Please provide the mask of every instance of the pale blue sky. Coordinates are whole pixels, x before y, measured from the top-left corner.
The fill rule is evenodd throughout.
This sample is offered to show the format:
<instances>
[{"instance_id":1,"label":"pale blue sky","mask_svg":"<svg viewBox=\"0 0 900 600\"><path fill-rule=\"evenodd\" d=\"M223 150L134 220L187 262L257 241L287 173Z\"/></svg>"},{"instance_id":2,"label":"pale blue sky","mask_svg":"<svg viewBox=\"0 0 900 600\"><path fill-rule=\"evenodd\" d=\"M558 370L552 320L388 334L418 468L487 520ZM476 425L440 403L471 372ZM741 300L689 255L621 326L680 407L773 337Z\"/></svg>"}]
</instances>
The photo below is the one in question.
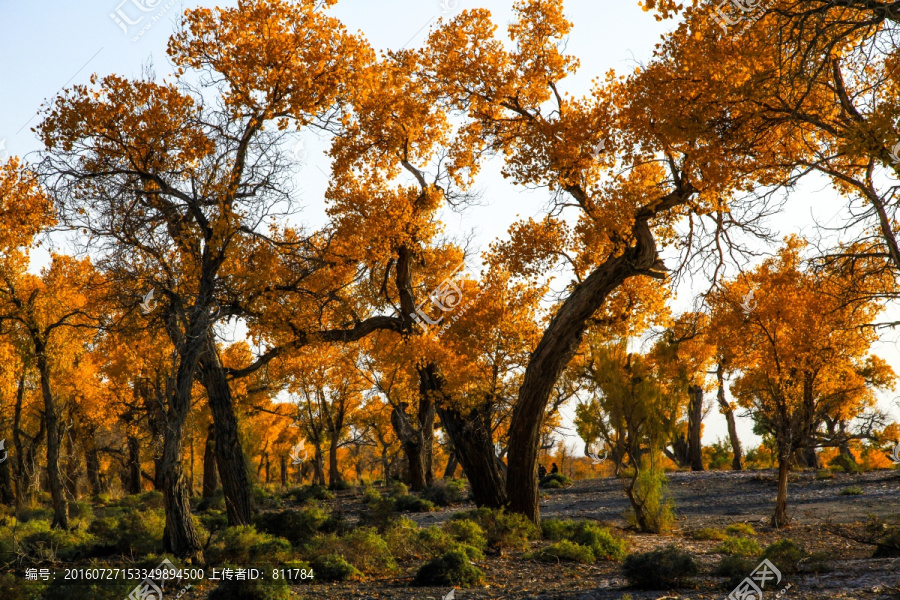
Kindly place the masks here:
<instances>
[{"instance_id":1,"label":"pale blue sky","mask_svg":"<svg viewBox=\"0 0 900 600\"><path fill-rule=\"evenodd\" d=\"M233 4L229 2L194 2L179 0L52 0L20 2L0 0L0 54L4 59L0 80L0 141L5 140L5 151L22 156L40 148L30 128L38 123L37 110L63 86L87 83L92 73L139 76L145 63L152 61L160 78L171 71L165 52L167 39L184 8ZM563 89L577 95L587 93L592 80L613 69L621 73L632 71L639 63L648 60L655 45L671 23L660 23L639 8L637 0L566 0L564 9L574 25L566 50L581 60L580 71ZM456 11L477 6L489 9L502 30L510 20L512 0L442 0L402 0L341 0L332 11L352 31L361 30L374 47L385 49L422 44L429 26L440 16L452 16ZM498 175L498 165L493 163L479 182L484 204L461 215L447 214L447 233L475 232L475 249L485 249L490 241L503 235L515 219L540 214L546 194L512 188ZM299 188L307 209L304 219L314 225L323 219L322 194L326 185L327 164L320 155L326 144L307 132L301 136L310 156L299 176ZM796 196L789 212L774 225L783 233L812 231L812 214L824 222L830 220L839 207L826 185ZM724 420L714 409L707 422L705 442L726 436ZM900 371L900 358L893 343L884 343L877 350ZM749 419L739 419L745 445L751 438ZM681 289L678 297L681 310L689 304L691 289ZM111 15L122 21L137 22L125 33ZM580 450L582 446L575 436L571 441Z\"/></svg>"}]
</instances>

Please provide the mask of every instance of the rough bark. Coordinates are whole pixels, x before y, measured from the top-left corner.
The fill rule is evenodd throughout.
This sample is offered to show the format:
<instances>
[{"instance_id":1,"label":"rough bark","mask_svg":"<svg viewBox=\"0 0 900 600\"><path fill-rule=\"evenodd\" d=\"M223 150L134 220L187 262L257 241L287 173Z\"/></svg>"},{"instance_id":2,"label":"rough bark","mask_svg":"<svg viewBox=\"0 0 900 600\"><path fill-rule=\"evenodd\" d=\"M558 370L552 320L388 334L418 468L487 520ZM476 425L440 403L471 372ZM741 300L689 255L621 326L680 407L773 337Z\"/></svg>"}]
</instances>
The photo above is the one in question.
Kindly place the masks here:
<instances>
[{"instance_id":1,"label":"rough bark","mask_svg":"<svg viewBox=\"0 0 900 600\"><path fill-rule=\"evenodd\" d=\"M510 510L524 515L537 524L540 520L536 472L536 462L544 413L554 386L560 374L573 357L591 317L604 303L607 297L629 278L641 275L662 277L660 260L657 253L655 242L647 221L652 215L640 214L633 228L634 244L618 255L608 258L576 286L554 315L530 358L513 412L510 424L507 489ZM672 197L663 200L653 211L665 208L666 203L679 204L680 195L674 192Z\"/></svg>"},{"instance_id":2,"label":"rough bark","mask_svg":"<svg viewBox=\"0 0 900 600\"><path fill-rule=\"evenodd\" d=\"M47 469L53 513L52 527L57 528L68 529L68 504L65 497L59 462L60 450L59 424L56 403L52 393L50 379L50 370L45 351L45 345L40 339L35 339L35 350L37 366L40 377L41 392L43 397L47 434Z\"/></svg>"},{"instance_id":3,"label":"rough bark","mask_svg":"<svg viewBox=\"0 0 900 600\"><path fill-rule=\"evenodd\" d=\"M140 448L140 442L138 438L132 435L127 437L128 455L128 465L127 492L132 495L141 493L142 489L141 459ZM158 472L162 473L161 467Z\"/></svg>"},{"instance_id":4,"label":"rough bark","mask_svg":"<svg viewBox=\"0 0 900 600\"><path fill-rule=\"evenodd\" d=\"M737 432L733 408L727 401L725 397L724 374L724 365L720 362L717 366L716 374L718 383L717 400L726 419L729 433L729 440L732 447L733 456L732 465L732 469L738 471L742 470L743 466L742 461L742 449Z\"/></svg>"},{"instance_id":5,"label":"rough bark","mask_svg":"<svg viewBox=\"0 0 900 600\"><path fill-rule=\"evenodd\" d=\"M213 497L218 486L218 475L216 462L215 441L215 425L211 424L209 427L204 449L202 491L202 498L207 499Z\"/></svg>"},{"instance_id":6,"label":"rough bark","mask_svg":"<svg viewBox=\"0 0 900 600\"><path fill-rule=\"evenodd\" d=\"M91 494L95 497L99 496L102 491L102 482L99 453L95 446L92 442L88 441L85 453L85 460L88 483Z\"/></svg>"},{"instance_id":7,"label":"rough bark","mask_svg":"<svg viewBox=\"0 0 900 600\"><path fill-rule=\"evenodd\" d=\"M200 376L207 393L215 425L215 448L219 473L224 493L229 526L247 525L251 524L252 500L250 479L247 472L245 459L238 433L238 423L227 375L219 356L212 330L208 328L206 332L206 348L200 359Z\"/></svg>"},{"instance_id":8,"label":"rough bark","mask_svg":"<svg viewBox=\"0 0 900 600\"><path fill-rule=\"evenodd\" d=\"M401 403L398 407L394 407L391 414L391 421L394 431L401 443L401 447L408 464L408 473L407 482L413 490L420 491L424 489L427 484L425 471L424 444L422 437L422 432L413 427L409 422L409 417L406 413L407 403Z\"/></svg>"},{"instance_id":9,"label":"rough bark","mask_svg":"<svg viewBox=\"0 0 900 600\"><path fill-rule=\"evenodd\" d=\"M691 385L688 389L689 399L690 397L689 410L688 441L690 464L692 471L703 471L702 448L701 439L703 403L703 390L701 386Z\"/></svg>"},{"instance_id":10,"label":"rough bark","mask_svg":"<svg viewBox=\"0 0 900 600\"><path fill-rule=\"evenodd\" d=\"M790 452L783 452L779 454L779 464L777 490L775 511L772 520L772 527L779 528L787 527L790 523L787 513L787 492L789 468L790 456Z\"/></svg>"},{"instance_id":11,"label":"rough bark","mask_svg":"<svg viewBox=\"0 0 900 600\"><path fill-rule=\"evenodd\" d=\"M451 450L445 470L444 469L443 479L450 479L454 478L459 463L455 450Z\"/></svg>"}]
</instances>

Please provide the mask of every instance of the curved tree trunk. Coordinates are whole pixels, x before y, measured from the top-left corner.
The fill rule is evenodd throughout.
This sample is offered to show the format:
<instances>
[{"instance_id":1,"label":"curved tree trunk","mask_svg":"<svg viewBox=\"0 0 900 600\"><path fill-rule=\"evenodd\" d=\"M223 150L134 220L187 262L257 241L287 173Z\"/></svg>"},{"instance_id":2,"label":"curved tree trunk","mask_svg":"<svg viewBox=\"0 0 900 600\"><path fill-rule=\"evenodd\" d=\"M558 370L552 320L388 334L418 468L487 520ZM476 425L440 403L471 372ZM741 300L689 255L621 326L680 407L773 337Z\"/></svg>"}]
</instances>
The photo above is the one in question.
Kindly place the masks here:
<instances>
[{"instance_id":1,"label":"curved tree trunk","mask_svg":"<svg viewBox=\"0 0 900 600\"><path fill-rule=\"evenodd\" d=\"M215 447L218 470L224 492L228 522L230 526L249 525L251 521L252 504L251 487L244 456L238 433L238 424L231 392L227 379L226 372L221 362L211 329L206 330L206 345L200 361L200 376L207 393L215 425Z\"/></svg>"},{"instance_id":2,"label":"curved tree trunk","mask_svg":"<svg viewBox=\"0 0 900 600\"><path fill-rule=\"evenodd\" d=\"M575 353L591 316L602 306L608 296L628 279L640 275L663 277L654 239L647 222L651 215L639 215L633 229L636 243L621 254L607 259L576 287L554 315L530 358L513 412L510 424L507 489L510 510L524 515L536 523L540 523L539 503L536 476L536 462L544 413L556 381ZM690 197L690 191L684 198L677 192L673 192L669 197L662 199L654 210L660 210L669 203L673 206Z\"/></svg>"},{"instance_id":3,"label":"curved tree trunk","mask_svg":"<svg viewBox=\"0 0 900 600\"><path fill-rule=\"evenodd\" d=\"M458 460L455 449L450 452L447 464L444 471L443 479L450 479L454 478L458 465Z\"/></svg>"},{"instance_id":4,"label":"curved tree trunk","mask_svg":"<svg viewBox=\"0 0 900 600\"><path fill-rule=\"evenodd\" d=\"M731 446L733 454L732 469L738 471L742 470L743 466L742 461L742 450L737 431L733 408L727 401L725 397L724 378L724 365L720 362L717 366L716 372L718 383L717 400L720 406L720 409L726 418Z\"/></svg>"}]
</instances>

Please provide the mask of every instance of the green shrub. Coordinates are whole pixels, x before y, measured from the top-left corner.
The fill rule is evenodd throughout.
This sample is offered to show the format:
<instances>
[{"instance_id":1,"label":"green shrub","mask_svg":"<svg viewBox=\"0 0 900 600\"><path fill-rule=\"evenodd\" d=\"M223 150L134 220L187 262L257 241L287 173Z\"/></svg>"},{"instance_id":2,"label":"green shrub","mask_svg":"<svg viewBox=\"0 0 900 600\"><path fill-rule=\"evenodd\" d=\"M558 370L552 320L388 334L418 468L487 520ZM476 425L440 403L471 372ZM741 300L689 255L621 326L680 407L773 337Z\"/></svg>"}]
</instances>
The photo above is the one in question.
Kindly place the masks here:
<instances>
[{"instance_id":1,"label":"green shrub","mask_svg":"<svg viewBox=\"0 0 900 600\"><path fill-rule=\"evenodd\" d=\"M553 473L547 475L540 479L539 486L546 489L556 489L570 486L574 483L572 479L560 473Z\"/></svg>"},{"instance_id":2,"label":"green shrub","mask_svg":"<svg viewBox=\"0 0 900 600\"><path fill-rule=\"evenodd\" d=\"M843 489L840 493L842 495L862 495L863 491L860 487L856 486L851 486Z\"/></svg>"},{"instance_id":3,"label":"green shrub","mask_svg":"<svg viewBox=\"0 0 900 600\"><path fill-rule=\"evenodd\" d=\"M835 476L831 470L823 469L816 472L815 479L818 480L833 479Z\"/></svg>"},{"instance_id":4,"label":"green shrub","mask_svg":"<svg viewBox=\"0 0 900 600\"><path fill-rule=\"evenodd\" d=\"M51 522L53 518L53 511L49 509L41 507L32 507L30 508L23 508L19 510L17 518L20 522L25 523L34 520L38 520Z\"/></svg>"},{"instance_id":5,"label":"green shrub","mask_svg":"<svg viewBox=\"0 0 900 600\"><path fill-rule=\"evenodd\" d=\"M576 524L575 520L548 518L541 521L542 533L542 537L547 540L556 541L567 539L571 539L574 534Z\"/></svg>"},{"instance_id":6,"label":"green shrub","mask_svg":"<svg viewBox=\"0 0 900 600\"><path fill-rule=\"evenodd\" d=\"M525 554L525 558L537 560L544 562L552 562L567 561L588 564L595 562L595 556L590 547L567 540L564 540L554 543L544 548Z\"/></svg>"},{"instance_id":7,"label":"green shrub","mask_svg":"<svg viewBox=\"0 0 900 600\"><path fill-rule=\"evenodd\" d=\"M340 491L344 491L352 489L354 487L352 483L345 480L341 479L333 484L329 485L329 490Z\"/></svg>"},{"instance_id":8,"label":"green shrub","mask_svg":"<svg viewBox=\"0 0 900 600\"><path fill-rule=\"evenodd\" d=\"M431 512L434 508L434 504L428 500L412 495L405 495L397 496L394 500L395 510L402 512Z\"/></svg>"},{"instance_id":9,"label":"green shrub","mask_svg":"<svg viewBox=\"0 0 900 600\"><path fill-rule=\"evenodd\" d=\"M633 586L640 589L661 590L668 590L683 586L689 579L697 574L698 568L694 558L688 553L673 546L649 552L629 555L625 560L623 566L623 572Z\"/></svg>"},{"instance_id":10,"label":"green shrub","mask_svg":"<svg viewBox=\"0 0 900 600\"><path fill-rule=\"evenodd\" d=\"M199 515L198 518L203 527L210 532L218 532L227 528L228 527L227 516L224 511L216 510L209 510L209 511Z\"/></svg>"},{"instance_id":11,"label":"green shrub","mask_svg":"<svg viewBox=\"0 0 900 600\"><path fill-rule=\"evenodd\" d=\"M264 561L277 564L291 559L291 545L288 540L257 531L253 526L236 526L225 529L220 535L220 542L213 553L217 562L230 562L240 565L247 565L259 561Z\"/></svg>"},{"instance_id":12,"label":"green shrub","mask_svg":"<svg viewBox=\"0 0 900 600\"><path fill-rule=\"evenodd\" d=\"M53 561L58 560L70 561L85 555L93 545L96 538L85 530L66 530L50 527L50 523L46 521L31 521L28 528L17 532L21 536L23 548L29 556Z\"/></svg>"},{"instance_id":13,"label":"green shrub","mask_svg":"<svg viewBox=\"0 0 900 600\"><path fill-rule=\"evenodd\" d=\"M409 491L407 486L403 483L399 481L394 481L396 482L391 483L388 489L388 495L394 497L404 496L409 495Z\"/></svg>"},{"instance_id":14,"label":"green shrub","mask_svg":"<svg viewBox=\"0 0 900 600\"><path fill-rule=\"evenodd\" d=\"M578 544L590 548L596 560L620 560L626 556L626 545L624 541L613 536L608 530L594 523L583 521L576 525L572 540Z\"/></svg>"},{"instance_id":15,"label":"green shrub","mask_svg":"<svg viewBox=\"0 0 900 600\"><path fill-rule=\"evenodd\" d=\"M487 545L487 541L484 530L479 524L472 520L468 519L459 519L455 520L450 520L444 523L444 528L453 538L459 542L479 549L483 551Z\"/></svg>"},{"instance_id":16,"label":"green shrub","mask_svg":"<svg viewBox=\"0 0 900 600\"><path fill-rule=\"evenodd\" d=\"M330 500L334 498L334 495L321 485L308 485L290 489L283 494L283 497L290 499L301 504L313 501Z\"/></svg>"},{"instance_id":17,"label":"green shrub","mask_svg":"<svg viewBox=\"0 0 900 600\"><path fill-rule=\"evenodd\" d=\"M40 580L36 581L27 580L23 577L12 573L4 573L0 575L0 598L15 600L42 600L43 598L46 583Z\"/></svg>"},{"instance_id":18,"label":"green shrub","mask_svg":"<svg viewBox=\"0 0 900 600\"><path fill-rule=\"evenodd\" d=\"M382 500L382 496L380 492L375 488L371 487L367 487L363 489L362 498L362 503L369 505L378 502Z\"/></svg>"},{"instance_id":19,"label":"green shrub","mask_svg":"<svg viewBox=\"0 0 900 600\"><path fill-rule=\"evenodd\" d=\"M414 579L414 585L468 587L480 584L483 580L483 572L472 564L464 551L460 550L453 550L439 557L427 562L419 568Z\"/></svg>"},{"instance_id":20,"label":"green shrub","mask_svg":"<svg viewBox=\"0 0 900 600\"><path fill-rule=\"evenodd\" d=\"M713 552L731 555L748 556L758 556L762 550L759 544L753 539L727 536L719 546Z\"/></svg>"},{"instance_id":21,"label":"green shrub","mask_svg":"<svg viewBox=\"0 0 900 600\"><path fill-rule=\"evenodd\" d=\"M383 574L396 569L396 564L386 541L378 533L376 529L368 527L361 527L338 539L338 546L344 558L350 562L357 569L366 574Z\"/></svg>"},{"instance_id":22,"label":"green shrub","mask_svg":"<svg viewBox=\"0 0 900 600\"><path fill-rule=\"evenodd\" d=\"M726 539L726 533L719 529L707 527L708 528L702 528L694 531L690 534L692 539L700 541L720 541Z\"/></svg>"},{"instance_id":23,"label":"green shrub","mask_svg":"<svg viewBox=\"0 0 900 600\"><path fill-rule=\"evenodd\" d=\"M829 461L828 466L834 469L853 474L860 473L863 471L862 467L847 456L840 453Z\"/></svg>"},{"instance_id":24,"label":"green shrub","mask_svg":"<svg viewBox=\"0 0 900 600\"><path fill-rule=\"evenodd\" d=\"M129 511L124 512L118 520L115 544L119 552L126 554L132 554L140 556L162 552L162 542L165 525L165 516L162 510Z\"/></svg>"},{"instance_id":25,"label":"green shrub","mask_svg":"<svg viewBox=\"0 0 900 600\"><path fill-rule=\"evenodd\" d=\"M729 525L725 528L725 532L730 535L741 535L754 536L758 534L751 525L747 523L736 523Z\"/></svg>"},{"instance_id":26,"label":"green shrub","mask_svg":"<svg viewBox=\"0 0 900 600\"><path fill-rule=\"evenodd\" d=\"M312 561L311 565L314 571L315 579L328 582L335 581L346 581L352 579L359 579L362 574L352 565L339 555L331 553L317 558Z\"/></svg>"},{"instance_id":27,"label":"green shrub","mask_svg":"<svg viewBox=\"0 0 900 600\"><path fill-rule=\"evenodd\" d=\"M783 573L793 573L797 571L802 560L810 556L801 545L790 539L786 538L778 541L765 548L762 554L762 558L768 559Z\"/></svg>"},{"instance_id":28,"label":"green shrub","mask_svg":"<svg viewBox=\"0 0 900 600\"><path fill-rule=\"evenodd\" d=\"M121 499L117 504L124 508L143 509L141 510L154 509L163 509L163 494L157 490L152 490L139 494L127 496Z\"/></svg>"},{"instance_id":29,"label":"green shrub","mask_svg":"<svg viewBox=\"0 0 900 600\"><path fill-rule=\"evenodd\" d=\"M394 498L387 497L372 502L368 505L368 509L360 515L360 520L363 525L375 526L380 530L384 531L394 526L400 517L396 509L396 503Z\"/></svg>"},{"instance_id":30,"label":"green shrub","mask_svg":"<svg viewBox=\"0 0 900 600\"><path fill-rule=\"evenodd\" d=\"M423 494L424 498L437 506L446 507L460 502L463 498L464 484L458 480L447 481L439 478L426 488Z\"/></svg>"},{"instance_id":31,"label":"green shrub","mask_svg":"<svg viewBox=\"0 0 900 600\"><path fill-rule=\"evenodd\" d=\"M304 509L262 513L257 516L255 520L256 527L259 531L285 538L295 546L301 545L321 530L328 520L329 516L324 510L317 506L313 506Z\"/></svg>"},{"instance_id":32,"label":"green shrub","mask_svg":"<svg viewBox=\"0 0 900 600\"><path fill-rule=\"evenodd\" d=\"M664 473L654 469L646 468L639 473L630 494L640 507L638 514L632 507L626 515L630 524L643 532L656 533L663 533L670 530L674 522L673 504L668 495L667 480Z\"/></svg>"},{"instance_id":33,"label":"green shrub","mask_svg":"<svg viewBox=\"0 0 900 600\"><path fill-rule=\"evenodd\" d=\"M529 520L522 515L514 513L508 513L502 509L491 509L483 507L476 509L457 513L452 516L451 520L461 520L466 519L474 521L485 531L488 547L499 549L522 549L527 548L529 539L537 538L538 532L537 527Z\"/></svg>"},{"instance_id":34,"label":"green shrub","mask_svg":"<svg viewBox=\"0 0 900 600\"><path fill-rule=\"evenodd\" d=\"M737 555L727 555L719 562L714 571L716 575L727 577L724 587L729 590L733 589L756 569L759 560Z\"/></svg>"}]
</instances>

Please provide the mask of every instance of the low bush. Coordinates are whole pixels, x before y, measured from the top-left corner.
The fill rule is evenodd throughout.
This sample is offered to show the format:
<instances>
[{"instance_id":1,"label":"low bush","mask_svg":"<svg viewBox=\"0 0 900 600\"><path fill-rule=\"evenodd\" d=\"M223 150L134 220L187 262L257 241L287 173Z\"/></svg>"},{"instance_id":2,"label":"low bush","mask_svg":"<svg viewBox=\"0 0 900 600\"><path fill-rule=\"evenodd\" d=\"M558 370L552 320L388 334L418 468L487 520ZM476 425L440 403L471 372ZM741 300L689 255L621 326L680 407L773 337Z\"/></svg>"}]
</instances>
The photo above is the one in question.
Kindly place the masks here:
<instances>
[{"instance_id":1,"label":"low bush","mask_svg":"<svg viewBox=\"0 0 900 600\"><path fill-rule=\"evenodd\" d=\"M329 582L344 581L361 578L362 573L341 556L332 553L314 559L311 563L316 580Z\"/></svg>"},{"instance_id":2,"label":"low bush","mask_svg":"<svg viewBox=\"0 0 900 600\"><path fill-rule=\"evenodd\" d=\"M652 590L667 590L682 587L698 572L698 567L692 555L673 546L649 552L629 555L625 560L623 566L623 572L633 587Z\"/></svg>"},{"instance_id":3,"label":"low bush","mask_svg":"<svg viewBox=\"0 0 900 600\"><path fill-rule=\"evenodd\" d=\"M395 509L400 512L429 512L434 509L434 504L428 500L412 495L407 494L395 497L394 502Z\"/></svg>"},{"instance_id":4,"label":"low bush","mask_svg":"<svg viewBox=\"0 0 900 600\"><path fill-rule=\"evenodd\" d=\"M574 520L549 518L541 520L542 534L542 538L553 541L557 541L571 538L574 533L576 523Z\"/></svg>"},{"instance_id":5,"label":"low bush","mask_svg":"<svg viewBox=\"0 0 900 600\"><path fill-rule=\"evenodd\" d=\"M324 487L319 485L306 485L291 489L284 493L283 497L294 501L301 504L316 500L329 500L334 498L333 494Z\"/></svg>"},{"instance_id":6,"label":"low bush","mask_svg":"<svg viewBox=\"0 0 900 600\"><path fill-rule=\"evenodd\" d=\"M567 540L561 540L548 546L525 555L526 558L546 562L552 562L567 561L587 564L595 562L595 556L590 547Z\"/></svg>"},{"instance_id":7,"label":"low bush","mask_svg":"<svg viewBox=\"0 0 900 600\"><path fill-rule=\"evenodd\" d=\"M751 525L747 523L734 523L729 525L725 529L726 533L733 536L738 535L754 536L758 534Z\"/></svg>"},{"instance_id":8,"label":"low bush","mask_svg":"<svg viewBox=\"0 0 900 600\"><path fill-rule=\"evenodd\" d=\"M126 496L116 503L123 508L144 509L163 509L163 496L162 492L152 490L139 494Z\"/></svg>"},{"instance_id":9,"label":"low bush","mask_svg":"<svg viewBox=\"0 0 900 600\"><path fill-rule=\"evenodd\" d=\"M508 513L502 509L491 509L482 507L477 509L455 513L450 520L461 520L465 519L473 521L481 527L485 532L488 547L500 550L509 549L523 549L528 547L528 540L538 537L538 529L533 523L522 515L514 513Z\"/></svg>"},{"instance_id":10,"label":"low bush","mask_svg":"<svg viewBox=\"0 0 900 600\"><path fill-rule=\"evenodd\" d=\"M470 559L463 550L454 550L427 562L419 568L414 579L414 585L466 587L480 584L483 580L484 573L471 563Z\"/></svg>"},{"instance_id":11,"label":"low bush","mask_svg":"<svg viewBox=\"0 0 900 600\"><path fill-rule=\"evenodd\" d=\"M256 528L260 531L285 538L295 546L300 546L321 530L330 517L324 510L317 506L312 506L304 509L262 513L257 516L255 520Z\"/></svg>"},{"instance_id":12,"label":"low bush","mask_svg":"<svg viewBox=\"0 0 900 600\"><path fill-rule=\"evenodd\" d=\"M626 554L626 545L625 541L617 538L607 529L586 521L582 521L577 524L571 540L590 549L597 560L622 560Z\"/></svg>"},{"instance_id":13,"label":"low bush","mask_svg":"<svg viewBox=\"0 0 900 600\"><path fill-rule=\"evenodd\" d=\"M246 580L238 581L230 580L221 582L208 596L208 600L289 600L291 596L290 588L284 578L275 580Z\"/></svg>"},{"instance_id":14,"label":"low bush","mask_svg":"<svg viewBox=\"0 0 900 600\"><path fill-rule=\"evenodd\" d=\"M461 480L446 480L440 479L435 481L424 490L423 497L434 505L444 507L461 502L463 498L464 484Z\"/></svg>"},{"instance_id":15,"label":"low bush","mask_svg":"<svg viewBox=\"0 0 900 600\"><path fill-rule=\"evenodd\" d=\"M747 556L758 556L763 550L755 539L727 536L719 546L715 548L714 552L730 555Z\"/></svg>"},{"instance_id":16,"label":"low bush","mask_svg":"<svg viewBox=\"0 0 900 600\"><path fill-rule=\"evenodd\" d=\"M690 535L694 540L703 541L719 541L723 540L727 537L725 532L719 529L707 527L708 528L703 528L693 531Z\"/></svg>"},{"instance_id":17,"label":"low bush","mask_svg":"<svg viewBox=\"0 0 900 600\"><path fill-rule=\"evenodd\" d=\"M472 520L468 519L458 519L444 522L444 530L457 541L464 544L477 548L483 551L487 545L487 541L485 531L479 524Z\"/></svg>"},{"instance_id":18,"label":"low bush","mask_svg":"<svg viewBox=\"0 0 900 600\"><path fill-rule=\"evenodd\" d=\"M715 575L723 576L727 578L724 584L724 588L729 590L733 589L747 577L757 568L758 560L743 556L735 555L727 555L719 562L714 571Z\"/></svg>"},{"instance_id":19,"label":"low bush","mask_svg":"<svg viewBox=\"0 0 900 600\"><path fill-rule=\"evenodd\" d=\"M252 526L237 526L228 528L221 532L219 542L211 553L217 563L231 562L240 565L247 565L259 561L276 564L286 562L292 558L291 545L288 540L258 531Z\"/></svg>"},{"instance_id":20,"label":"low bush","mask_svg":"<svg viewBox=\"0 0 900 600\"><path fill-rule=\"evenodd\" d=\"M4 573L0 575L0 598L19 600L43 600L44 592L46 584L42 581L37 581L27 580L23 577L12 573Z\"/></svg>"},{"instance_id":21,"label":"low bush","mask_svg":"<svg viewBox=\"0 0 900 600\"><path fill-rule=\"evenodd\" d=\"M376 488L372 487L364 487L362 495L362 503L369 505L378 502L382 500L382 495Z\"/></svg>"},{"instance_id":22,"label":"low bush","mask_svg":"<svg viewBox=\"0 0 900 600\"><path fill-rule=\"evenodd\" d=\"M856 486L851 486L843 489L840 493L842 495L862 495L863 491L860 487Z\"/></svg>"},{"instance_id":23,"label":"low bush","mask_svg":"<svg viewBox=\"0 0 900 600\"><path fill-rule=\"evenodd\" d=\"M815 479L818 480L834 479L835 477L834 473L830 470L826 469L823 469L816 472Z\"/></svg>"},{"instance_id":24,"label":"low bush","mask_svg":"<svg viewBox=\"0 0 900 600\"><path fill-rule=\"evenodd\" d=\"M762 557L769 560L783 573L793 573L798 570L801 562L810 556L803 547L803 546L790 539L786 538L778 541L765 548L762 553Z\"/></svg>"},{"instance_id":25,"label":"low bush","mask_svg":"<svg viewBox=\"0 0 900 600\"><path fill-rule=\"evenodd\" d=\"M384 574L396 570L396 564L387 543L384 538L379 535L376 529L368 527L361 527L339 538L336 546L340 551L341 555L356 568L364 574Z\"/></svg>"},{"instance_id":26,"label":"low bush","mask_svg":"<svg viewBox=\"0 0 900 600\"><path fill-rule=\"evenodd\" d=\"M864 470L862 467L847 456L840 453L829 461L828 466L833 469L853 474L860 473Z\"/></svg>"},{"instance_id":27,"label":"low bush","mask_svg":"<svg viewBox=\"0 0 900 600\"><path fill-rule=\"evenodd\" d=\"M539 484L540 488L552 489L556 489L570 486L574 483L572 479L560 473L553 473L547 475L540 479Z\"/></svg>"}]
</instances>

